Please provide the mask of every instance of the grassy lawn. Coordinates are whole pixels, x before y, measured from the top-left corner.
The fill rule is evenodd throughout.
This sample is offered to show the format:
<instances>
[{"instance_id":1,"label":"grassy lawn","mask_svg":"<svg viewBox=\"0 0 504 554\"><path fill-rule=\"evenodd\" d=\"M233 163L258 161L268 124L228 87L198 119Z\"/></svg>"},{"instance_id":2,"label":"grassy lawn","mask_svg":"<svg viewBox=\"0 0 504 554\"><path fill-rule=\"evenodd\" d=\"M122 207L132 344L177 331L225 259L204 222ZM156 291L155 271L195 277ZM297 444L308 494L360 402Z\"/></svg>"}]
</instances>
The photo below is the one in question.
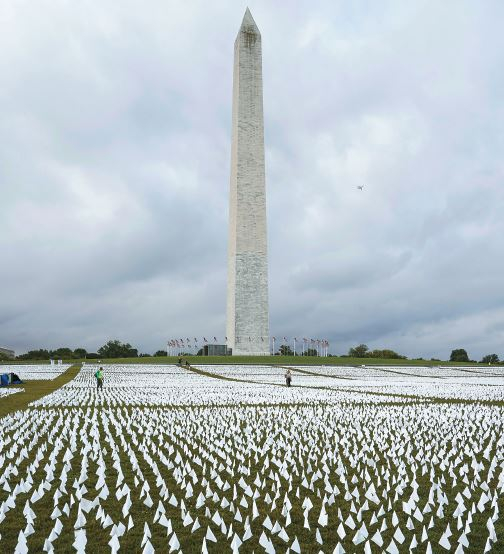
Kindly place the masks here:
<instances>
[{"instance_id":1,"label":"grassy lawn","mask_svg":"<svg viewBox=\"0 0 504 554\"><path fill-rule=\"evenodd\" d=\"M426 528L433 553L455 552L458 539L467 527L470 546L463 552L479 554L485 550L488 518L504 512L502 489L504 460L502 441L502 404L401 402L378 404L356 392L355 401L344 403L245 405L176 407L168 405L143 406L135 402L135 387L128 392L129 403L114 406L99 403L99 391L82 388L82 404L70 407L28 408L28 403L54 391L76 376L80 366L74 365L54 381L30 381L21 386L26 391L0 399L0 416L17 412L4 421L4 444L0 450L0 462L11 469L7 485L0 486L0 506L9 500L19 483L30 490L17 492L15 506L6 511L1 527L0 552L14 552L21 529L35 529L27 538L29 552L41 552L57 520L64 526L51 543L55 552L74 552L75 522L83 515L88 551L109 554L112 526L126 526L119 539L121 552L144 553L147 538L156 552L199 553L209 528L218 542L206 541L209 554L231 553L231 541L236 532L240 540L250 534L238 551L242 553L266 551L259 541L264 532L277 553L291 552L295 538L302 553L331 553L339 541L347 553L361 553L367 541L372 554L384 553L393 539L399 553L408 552L413 537L421 542L412 552L426 553L427 541L420 538ZM187 372L187 387L194 386L195 373L233 388L237 396L243 388L235 379L222 378L197 369L197 362L208 364L208 357L193 357L194 368ZM495 518L497 540L491 552L501 552L504 530L501 518ZM270 357L272 365L297 365L298 358ZM355 533L364 525L369 534L367 540L354 545ZM120 382L105 390L105 398L113 399L122 386ZM450 525L449 551L437 544ZM405 513L404 503L411 502L421 510L416 515ZM365 495L372 484L376 489L378 501L367 501ZM268 521L281 527L289 540L268 529ZM485 491L491 494L482 511L475 508ZM459 517L452 515L461 498L467 508ZM81 514L78 507L81 496L92 506ZM214 363L236 363L240 358L213 358ZM146 363L147 358L115 360L119 363ZM379 529L384 546L369 541ZM244 358L244 363L265 363L263 358ZM151 362L175 363L176 359L151 358ZM167 388L175 377L173 373L166 381ZM338 537L337 528L346 532L343 538ZM42 498L32 500L35 489ZM125 485L129 492L117 495ZM201 527L192 530L196 518ZM56 506L61 515L52 517Z\"/></svg>"},{"instance_id":2,"label":"grassy lawn","mask_svg":"<svg viewBox=\"0 0 504 554\"><path fill-rule=\"evenodd\" d=\"M329 357L294 356L184 356L192 365L203 364L256 365L345 365L351 366L372 365L426 366L481 366L486 367L486 365L472 362L460 362L417 360L406 360L371 358ZM101 362L105 364L177 364L179 356L149 357L102 359ZM0 367L17 364L47 364L47 361L31 361L0 362ZM98 360L78 359L80 360L62 360L66 363L98 363Z\"/></svg>"}]
</instances>

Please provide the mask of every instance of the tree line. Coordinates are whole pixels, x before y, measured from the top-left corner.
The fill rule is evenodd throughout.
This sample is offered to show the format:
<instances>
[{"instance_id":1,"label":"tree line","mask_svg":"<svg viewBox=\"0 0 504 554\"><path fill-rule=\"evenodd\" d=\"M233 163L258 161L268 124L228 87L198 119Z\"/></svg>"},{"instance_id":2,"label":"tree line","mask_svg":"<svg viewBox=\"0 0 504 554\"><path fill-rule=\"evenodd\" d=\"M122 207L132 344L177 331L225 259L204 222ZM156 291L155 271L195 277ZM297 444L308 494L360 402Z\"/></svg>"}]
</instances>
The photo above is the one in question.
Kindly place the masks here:
<instances>
[{"instance_id":1,"label":"tree line","mask_svg":"<svg viewBox=\"0 0 504 554\"><path fill-rule=\"evenodd\" d=\"M31 350L16 357L19 360L37 360L64 359L68 360L75 359L128 358L141 357L150 357L151 355L146 353L139 354L138 349L133 347L128 343L122 343L118 340L110 340L95 352L89 352L83 348L72 349L67 347L63 347L52 350L45 349ZM152 356L166 356L166 350L158 350Z\"/></svg>"},{"instance_id":2,"label":"tree line","mask_svg":"<svg viewBox=\"0 0 504 554\"><path fill-rule=\"evenodd\" d=\"M89 352L83 348L72 349L67 347L61 347L53 350L43 349L33 350L17 356L16 360L83 359L133 358L138 357L161 357L167 355L166 350L158 350L153 354L141 353L129 343L123 343L118 340L110 340L95 352ZM371 350L363 343L349 349L348 353L340 356L350 358L401 359L408 360L407 356L398 353L390 349L377 349ZM462 348L452 350L449 361L454 362L467 362L478 363L470 358L466 350ZM492 364L504 363L504 359L500 360L498 355L494 353L483 356L479 363ZM281 345L276 355L289 356L295 355L289 345ZM308 356L317 356L317 349L308 349L301 355ZM9 361L8 357L0 352L0 360ZM431 357L430 361L442 361ZM204 351L200 350L197 355L202 355ZM181 351L180 355L190 355ZM421 361L422 358L415 358Z\"/></svg>"},{"instance_id":3,"label":"tree line","mask_svg":"<svg viewBox=\"0 0 504 554\"><path fill-rule=\"evenodd\" d=\"M408 359L407 356L401 355L390 349L376 350L369 350L368 346L364 344L360 344L358 346L350 348L347 355L341 357L364 358L405 359ZM458 348L451 351L449 362L461 362L478 363L476 360L470 359L466 350L462 348ZM494 353L483 356L479 363L492 364L504 363L504 359L501 363L498 355ZM435 358L431 358L430 361L437 361L441 362L442 360ZM415 358L418 360L422 360L424 358Z\"/></svg>"},{"instance_id":4,"label":"tree line","mask_svg":"<svg viewBox=\"0 0 504 554\"><path fill-rule=\"evenodd\" d=\"M358 346L350 348L347 355L343 357L368 358L397 359L407 359L407 357L396 352L390 349L381 349L369 350L368 346L364 344L360 344Z\"/></svg>"}]
</instances>

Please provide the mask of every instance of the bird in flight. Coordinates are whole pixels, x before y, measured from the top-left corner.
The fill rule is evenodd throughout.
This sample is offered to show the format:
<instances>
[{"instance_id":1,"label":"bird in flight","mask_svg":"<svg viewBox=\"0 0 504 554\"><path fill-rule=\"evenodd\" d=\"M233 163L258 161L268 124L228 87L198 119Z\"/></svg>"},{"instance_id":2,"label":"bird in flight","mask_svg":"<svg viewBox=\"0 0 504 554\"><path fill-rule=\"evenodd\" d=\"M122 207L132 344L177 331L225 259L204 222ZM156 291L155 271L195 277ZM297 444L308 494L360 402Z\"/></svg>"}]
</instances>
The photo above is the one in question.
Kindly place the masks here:
<instances>
[{"instance_id":1,"label":"bird in flight","mask_svg":"<svg viewBox=\"0 0 504 554\"><path fill-rule=\"evenodd\" d=\"M357 190L358 189L362 191L364 187L365 186L357 186Z\"/></svg>"}]
</instances>

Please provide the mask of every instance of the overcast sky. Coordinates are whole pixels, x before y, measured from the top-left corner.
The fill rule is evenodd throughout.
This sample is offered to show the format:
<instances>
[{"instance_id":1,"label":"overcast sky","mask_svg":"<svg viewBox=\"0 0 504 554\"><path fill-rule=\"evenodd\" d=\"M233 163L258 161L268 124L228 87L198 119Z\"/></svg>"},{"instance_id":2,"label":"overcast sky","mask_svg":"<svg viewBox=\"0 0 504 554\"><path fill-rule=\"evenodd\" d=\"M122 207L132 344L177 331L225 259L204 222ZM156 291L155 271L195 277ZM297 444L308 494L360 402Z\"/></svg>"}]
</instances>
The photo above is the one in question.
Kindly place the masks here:
<instances>
[{"instance_id":1,"label":"overcast sky","mask_svg":"<svg viewBox=\"0 0 504 554\"><path fill-rule=\"evenodd\" d=\"M364 341L370 348L391 348L407 355L446 358L453 348L464 347L474 359L495 352L504 358L504 3L497 1L404 1L374 2L251 0L248 4L262 34L270 279L270 324L273 336L327 338L335 354ZM85 347L91 352L113 337L149 352L164 348L167 337L224 337L233 44L247 4L235 0L135 1L4 0L0 6L0 345L22 351L43 347Z\"/></svg>"}]
</instances>

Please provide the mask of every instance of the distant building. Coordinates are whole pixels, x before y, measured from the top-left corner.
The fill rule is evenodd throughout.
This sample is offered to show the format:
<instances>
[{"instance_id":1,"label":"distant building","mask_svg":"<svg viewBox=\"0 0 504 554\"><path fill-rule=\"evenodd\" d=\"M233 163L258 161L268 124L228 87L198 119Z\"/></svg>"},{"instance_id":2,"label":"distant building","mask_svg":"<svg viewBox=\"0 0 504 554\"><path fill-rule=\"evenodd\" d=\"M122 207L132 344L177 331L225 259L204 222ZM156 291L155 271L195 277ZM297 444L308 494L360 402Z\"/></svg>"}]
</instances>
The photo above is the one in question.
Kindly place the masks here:
<instances>
[{"instance_id":1,"label":"distant building","mask_svg":"<svg viewBox=\"0 0 504 554\"><path fill-rule=\"evenodd\" d=\"M3 354L8 357L14 359L15 357L15 352L16 351L5 348L1 348L0 346L0 354Z\"/></svg>"},{"instance_id":2,"label":"distant building","mask_svg":"<svg viewBox=\"0 0 504 554\"><path fill-rule=\"evenodd\" d=\"M206 344L203 348L203 356L222 356L231 355L231 351L226 345L212 344Z\"/></svg>"}]
</instances>

